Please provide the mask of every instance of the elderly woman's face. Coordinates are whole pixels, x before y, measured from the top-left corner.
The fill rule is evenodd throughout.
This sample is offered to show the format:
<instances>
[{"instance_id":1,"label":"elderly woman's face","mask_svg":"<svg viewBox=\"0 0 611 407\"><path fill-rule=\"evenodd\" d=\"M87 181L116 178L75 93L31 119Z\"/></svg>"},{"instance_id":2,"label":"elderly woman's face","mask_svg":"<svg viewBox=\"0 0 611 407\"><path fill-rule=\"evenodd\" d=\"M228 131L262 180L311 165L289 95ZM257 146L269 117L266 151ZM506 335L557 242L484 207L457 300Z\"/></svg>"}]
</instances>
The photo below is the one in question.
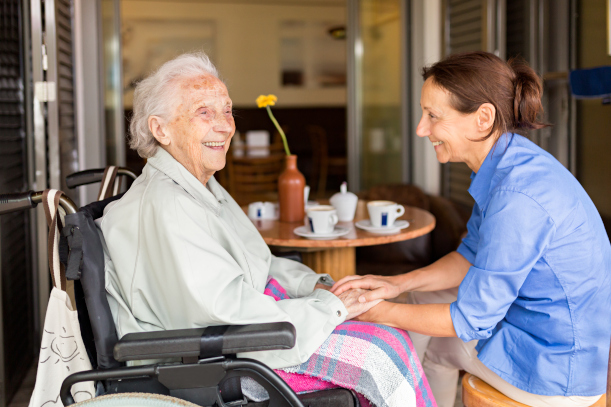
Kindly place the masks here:
<instances>
[{"instance_id":1,"label":"elderly woman's face","mask_svg":"<svg viewBox=\"0 0 611 407\"><path fill-rule=\"evenodd\" d=\"M232 103L225 86L217 77L207 75L182 81L176 86L180 86L179 102L172 119L164 128L170 140L169 144L164 146L172 156L201 181L205 183L214 172L221 170L226 165L226 154L235 131L235 125L232 109Z\"/></svg>"},{"instance_id":2,"label":"elderly woman's face","mask_svg":"<svg viewBox=\"0 0 611 407\"><path fill-rule=\"evenodd\" d=\"M419 137L428 137L434 147L438 161L442 163L453 162L469 162L475 149L480 150L473 140L477 137L477 118L475 114L464 114L454 109L451 105L451 94L433 82L432 78L428 78L425 82L421 92L421 106L423 114L416 131Z\"/></svg>"}]
</instances>

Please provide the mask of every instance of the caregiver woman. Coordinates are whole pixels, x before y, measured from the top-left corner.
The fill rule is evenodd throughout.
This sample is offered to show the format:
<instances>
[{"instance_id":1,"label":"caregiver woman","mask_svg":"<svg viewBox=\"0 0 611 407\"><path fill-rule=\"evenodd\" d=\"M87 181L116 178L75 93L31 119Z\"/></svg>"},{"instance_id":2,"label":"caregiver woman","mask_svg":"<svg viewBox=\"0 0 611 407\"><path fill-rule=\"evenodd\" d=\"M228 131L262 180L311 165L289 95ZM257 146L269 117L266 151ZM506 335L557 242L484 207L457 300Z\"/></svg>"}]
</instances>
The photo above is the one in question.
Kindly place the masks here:
<instances>
[{"instance_id":1,"label":"caregiver woman","mask_svg":"<svg viewBox=\"0 0 611 407\"><path fill-rule=\"evenodd\" d=\"M336 295L353 288L370 289L359 300L390 299L404 292L413 292L413 304L383 302L359 318L405 329L410 331L439 407L454 406L459 368L475 374L512 399L531 406L590 406L605 392L606 372L611 331L611 247L599 214L581 185L555 158L513 130L539 129L545 126L536 119L542 111L541 100L542 86L534 71L525 64L515 60L507 63L489 53L478 52L451 56L423 70L424 84L421 95L422 117L417 129L418 137L428 137L440 162L465 162L473 172L469 192L475 201L466 236L457 250L424 268L399 276L350 276L336 283L332 290Z\"/></svg>"}]
</instances>

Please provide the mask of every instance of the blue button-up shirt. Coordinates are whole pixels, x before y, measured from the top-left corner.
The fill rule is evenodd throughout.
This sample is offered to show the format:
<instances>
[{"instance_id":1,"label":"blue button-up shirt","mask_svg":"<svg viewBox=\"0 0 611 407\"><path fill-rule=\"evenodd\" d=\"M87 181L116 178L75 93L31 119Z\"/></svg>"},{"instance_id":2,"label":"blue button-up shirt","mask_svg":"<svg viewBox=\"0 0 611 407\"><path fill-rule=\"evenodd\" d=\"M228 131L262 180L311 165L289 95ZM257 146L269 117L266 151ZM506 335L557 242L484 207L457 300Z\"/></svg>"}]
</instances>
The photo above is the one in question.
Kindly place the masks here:
<instances>
[{"instance_id":1,"label":"blue button-up shirt","mask_svg":"<svg viewBox=\"0 0 611 407\"><path fill-rule=\"evenodd\" d=\"M593 396L605 393L607 364L611 334L611 247L601 219L593 203L577 180L552 156L522 136L505 133L488 155L477 174L473 174L469 191L475 201L466 236L458 250L472 265L459 287L458 298L451 306L451 315L457 335L464 341L478 340L478 358L504 380L525 391L542 395Z\"/></svg>"}]
</instances>

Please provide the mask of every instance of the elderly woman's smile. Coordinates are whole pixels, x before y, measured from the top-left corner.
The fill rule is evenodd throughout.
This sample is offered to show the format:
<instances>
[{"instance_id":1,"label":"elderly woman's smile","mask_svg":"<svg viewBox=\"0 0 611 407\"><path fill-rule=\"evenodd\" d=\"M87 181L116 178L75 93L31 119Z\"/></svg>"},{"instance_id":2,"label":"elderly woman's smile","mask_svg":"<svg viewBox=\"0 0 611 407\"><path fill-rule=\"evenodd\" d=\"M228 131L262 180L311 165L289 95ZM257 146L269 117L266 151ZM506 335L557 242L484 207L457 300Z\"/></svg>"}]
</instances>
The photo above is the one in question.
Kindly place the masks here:
<instances>
[{"instance_id":1,"label":"elderly woman's smile","mask_svg":"<svg viewBox=\"0 0 611 407\"><path fill-rule=\"evenodd\" d=\"M173 114L167 123L159 117L150 117L149 124L151 131L162 147L166 150L204 185L215 172L221 170L226 165L226 153L230 145L231 138L235 132L235 125L232 109L232 103L225 85L217 78L211 75L206 75L193 78L184 79L177 88L179 89L174 99Z\"/></svg>"}]
</instances>

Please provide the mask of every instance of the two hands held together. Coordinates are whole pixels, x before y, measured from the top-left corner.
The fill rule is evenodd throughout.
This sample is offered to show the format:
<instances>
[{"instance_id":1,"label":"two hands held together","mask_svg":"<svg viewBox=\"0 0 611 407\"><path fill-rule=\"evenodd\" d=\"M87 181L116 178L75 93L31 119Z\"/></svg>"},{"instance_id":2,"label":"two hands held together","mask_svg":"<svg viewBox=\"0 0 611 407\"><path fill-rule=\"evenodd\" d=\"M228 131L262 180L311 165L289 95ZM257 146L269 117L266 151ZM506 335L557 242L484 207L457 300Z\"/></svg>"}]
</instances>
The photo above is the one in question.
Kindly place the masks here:
<instances>
[{"instance_id":1,"label":"two hands held together","mask_svg":"<svg viewBox=\"0 0 611 407\"><path fill-rule=\"evenodd\" d=\"M347 276L337 282L331 287L320 284L316 285L315 289L324 289L328 290L334 294L342 301L348 312L347 320L357 318L363 321L375 322L373 317L368 311L385 299L397 297L402 291L398 284L395 282L393 277L389 277L370 275L365 276Z\"/></svg>"}]
</instances>

